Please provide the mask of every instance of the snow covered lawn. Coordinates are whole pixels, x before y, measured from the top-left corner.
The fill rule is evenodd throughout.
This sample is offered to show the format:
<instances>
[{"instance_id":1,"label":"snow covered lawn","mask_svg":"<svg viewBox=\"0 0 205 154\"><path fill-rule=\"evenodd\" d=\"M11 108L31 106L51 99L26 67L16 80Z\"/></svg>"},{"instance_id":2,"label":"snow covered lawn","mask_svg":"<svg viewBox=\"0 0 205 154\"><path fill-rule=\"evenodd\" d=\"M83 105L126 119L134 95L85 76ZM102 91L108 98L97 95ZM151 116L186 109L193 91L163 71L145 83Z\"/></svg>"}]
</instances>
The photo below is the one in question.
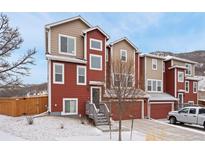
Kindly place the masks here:
<instances>
[{"instance_id":1,"label":"snow covered lawn","mask_svg":"<svg viewBox=\"0 0 205 154\"><path fill-rule=\"evenodd\" d=\"M81 122L79 119L66 117L50 116L39 117L34 119L34 123L33 125L29 125L28 126L27 121L25 116L19 117L12 117L1 115L0 116L0 133L1 131L4 136L0 135L0 140L4 140L3 137L5 138L5 133L12 137L13 136L17 137L16 139L14 138L13 140L18 140L18 138L24 140L110 140L109 137L109 133L102 132L102 131L91 125L85 124L81 124ZM144 135L137 132L133 132L133 140L144 140ZM130 132L128 131L122 133L125 140L129 140ZM112 135L112 140L117 140L117 132L113 132ZM60 129L61 123L64 125L64 129Z\"/></svg>"}]
</instances>

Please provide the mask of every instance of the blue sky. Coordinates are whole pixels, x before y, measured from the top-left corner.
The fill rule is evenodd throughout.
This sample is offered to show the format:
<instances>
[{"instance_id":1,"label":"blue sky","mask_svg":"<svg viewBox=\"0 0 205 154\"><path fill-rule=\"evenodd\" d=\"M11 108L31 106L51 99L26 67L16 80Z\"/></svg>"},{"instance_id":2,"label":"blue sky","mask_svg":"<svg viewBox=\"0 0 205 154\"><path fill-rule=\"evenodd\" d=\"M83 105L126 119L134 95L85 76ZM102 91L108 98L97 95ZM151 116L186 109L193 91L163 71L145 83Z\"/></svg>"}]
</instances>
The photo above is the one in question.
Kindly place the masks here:
<instances>
[{"instance_id":1,"label":"blue sky","mask_svg":"<svg viewBox=\"0 0 205 154\"><path fill-rule=\"evenodd\" d=\"M110 42L125 36L126 36L139 48L141 52L152 52L158 50L177 52L186 52L190 51L195 50L205 49L205 13L5 13L10 17L11 25L18 28L23 37L24 41L21 48L16 56L18 56L28 49L36 47L38 54L35 56L36 60L36 65L32 66L31 75L23 78L25 83L41 83L47 81L47 64L45 59L44 40L44 25L50 23L75 16L80 15L88 21L92 26L98 25L106 32L111 36Z\"/></svg>"}]
</instances>

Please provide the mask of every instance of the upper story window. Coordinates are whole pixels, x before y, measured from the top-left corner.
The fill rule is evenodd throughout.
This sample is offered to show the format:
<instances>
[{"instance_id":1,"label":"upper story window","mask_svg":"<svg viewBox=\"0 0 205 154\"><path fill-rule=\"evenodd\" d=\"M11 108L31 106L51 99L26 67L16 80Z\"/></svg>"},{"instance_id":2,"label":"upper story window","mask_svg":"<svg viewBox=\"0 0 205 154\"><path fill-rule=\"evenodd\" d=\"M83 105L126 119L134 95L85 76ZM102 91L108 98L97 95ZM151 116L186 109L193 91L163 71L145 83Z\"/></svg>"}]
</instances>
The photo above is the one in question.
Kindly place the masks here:
<instances>
[{"instance_id":1,"label":"upper story window","mask_svg":"<svg viewBox=\"0 0 205 154\"><path fill-rule=\"evenodd\" d=\"M72 55L76 55L76 38L71 36L59 34L59 52L62 54Z\"/></svg>"},{"instance_id":2,"label":"upper story window","mask_svg":"<svg viewBox=\"0 0 205 154\"><path fill-rule=\"evenodd\" d=\"M53 63L53 83L58 84L64 84L64 64L57 63Z\"/></svg>"},{"instance_id":3,"label":"upper story window","mask_svg":"<svg viewBox=\"0 0 205 154\"><path fill-rule=\"evenodd\" d=\"M197 85L197 82L193 82L193 93L197 93L197 87L198 89Z\"/></svg>"},{"instance_id":4,"label":"upper story window","mask_svg":"<svg viewBox=\"0 0 205 154\"><path fill-rule=\"evenodd\" d=\"M90 54L90 69L93 70L102 70L102 57L103 56L99 55Z\"/></svg>"},{"instance_id":5,"label":"upper story window","mask_svg":"<svg viewBox=\"0 0 205 154\"><path fill-rule=\"evenodd\" d=\"M148 79L147 82L147 91L152 92L162 92L162 82L163 81L159 80Z\"/></svg>"},{"instance_id":6,"label":"upper story window","mask_svg":"<svg viewBox=\"0 0 205 154\"><path fill-rule=\"evenodd\" d=\"M192 65L187 63L185 65L187 69L186 70L186 75L191 75L192 73Z\"/></svg>"},{"instance_id":7,"label":"upper story window","mask_svg":"<svg viewBox=\"0 0 205 154\"><path fill-rule=\"evenodd\" d=\"M185 81L185 92L188 93L189 93L189 81Z\"/></svg>"},{"instance_id":8,"label":"upper story window","mask_svg":"<svg viewBox=\"0 0 205 154\"><path fill-rule=\"evenodd\" d=\"M178 75L178 82L184 82L184 72L180 72L179 70Z\"/></svg>"},{"instance_id":9,"label":"upper story window","mask_svg":"<svg viewBox=\"0 0 205 154\"><path fill-rule=\"evenodd\" d=\"M77 85L86 85L86 66L77 66Z\"/></svg>"},{"instance_id":10,"label":"upper story window","mask_svg":"<svg viewBox=\"0 0 205 154\"><path fill-rule=\"evenodd\" d=\"M131 75L123 74L115 73L114 76L114 80L113 78L114 82L114 86L118 87L116 86L128 87L132 87L133 85L133 78L134 80L133 75L129 74Z\"/></svg>"},{"instance_id":11,"label":"upper story window","mask_svg":"<svg viewBox=\"0 0 205 154\"><path fill-rule=\"evenodd\" d=\"M157 59L152 59L152 70L157 70Z\"/></svg>"},{"instance_id":12,"label":"upper story window","mask_svg":"<svg viewBox=\"0 0 205 154\"><path fill-rule=\"evenodd\" d=\"M90 39L90 49L95 50L102 51L102 41L100 40L94 39Z\"/></svg>"},{"instance_id":13,"label":"upper story window","mask_svg":"<svg viewBox=\"0 0 205 154\"><path fill-rule=\"evenodd\" d=\"M120 58L122 62L127 62L127 51L126 50L122 50L121 48L120 53Z\"/></svg>"}]
</instances>

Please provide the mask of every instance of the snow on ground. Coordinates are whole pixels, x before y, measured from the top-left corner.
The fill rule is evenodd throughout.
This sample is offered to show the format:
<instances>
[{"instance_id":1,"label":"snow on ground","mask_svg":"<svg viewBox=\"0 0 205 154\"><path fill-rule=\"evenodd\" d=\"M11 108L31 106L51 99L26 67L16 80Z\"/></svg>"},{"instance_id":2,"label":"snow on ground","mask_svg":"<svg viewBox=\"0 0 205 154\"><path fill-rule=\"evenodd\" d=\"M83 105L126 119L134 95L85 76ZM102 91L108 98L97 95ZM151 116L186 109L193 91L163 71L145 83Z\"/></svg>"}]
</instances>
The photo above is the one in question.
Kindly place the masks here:
<instances>
[{"instance_id":1,"label":"snow on ground","mask_svg":"<svg viewBox=\"0 0 205 154\"><path fill-rule=\"evenodd\" d=\"M81 122L79 119L66 117L53 116L49 116L39 117L34 119L34 123L33 125L29 125L28 126L27 121L25 116L19 117L12 117L0 115L0 140L5 140L3 139L7 136L9 139L6 140L12 140L12 136L14 137L13 140L68 140L110 140L109 137L109 133L102 132L102 131L91 125L87 124L81 124ZM144 140L144 135L134 131L133 134L133 140ZM126 132L122 132L124 141L125 140L130 140L130 132L128 131ZM112 132L112 140L117 140L118 134L117 132ZM64 128L64 129L59 128L63 122Z\"/></svg>"},{"instance_id":2,"label":"snow on ground","mask_svg":"<svg viewBox=\"0 0 205 154\"><path fill-rule=\"evenodd\" d=\"M17 137L8 133L7 133L0 131L0 141L21 141L25 140L19 137Z\"/></svg>"}]
</instances>

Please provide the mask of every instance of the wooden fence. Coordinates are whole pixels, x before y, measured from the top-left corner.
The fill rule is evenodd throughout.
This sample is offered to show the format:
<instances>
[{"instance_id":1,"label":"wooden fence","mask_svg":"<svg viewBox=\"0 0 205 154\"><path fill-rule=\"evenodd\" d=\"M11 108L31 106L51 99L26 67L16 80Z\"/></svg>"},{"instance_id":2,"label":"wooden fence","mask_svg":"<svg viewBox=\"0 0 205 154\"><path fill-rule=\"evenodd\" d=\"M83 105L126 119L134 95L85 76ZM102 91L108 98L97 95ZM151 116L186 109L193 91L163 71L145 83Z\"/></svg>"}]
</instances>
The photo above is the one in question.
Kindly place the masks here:
<instances>
[{"instance_id":1,"label":"wooden fence","mask_svg":"<svg viewBox=\"0 0 205 154\"><path fill-rule=\"evenodd\" d=\"M48 105L48 96L39 96L37 97L27 97L9 98L0 98L0 114L2 114L12 116L30 115L39 114L43 112L47 111Z\"/></svg>"}]
</instances>

